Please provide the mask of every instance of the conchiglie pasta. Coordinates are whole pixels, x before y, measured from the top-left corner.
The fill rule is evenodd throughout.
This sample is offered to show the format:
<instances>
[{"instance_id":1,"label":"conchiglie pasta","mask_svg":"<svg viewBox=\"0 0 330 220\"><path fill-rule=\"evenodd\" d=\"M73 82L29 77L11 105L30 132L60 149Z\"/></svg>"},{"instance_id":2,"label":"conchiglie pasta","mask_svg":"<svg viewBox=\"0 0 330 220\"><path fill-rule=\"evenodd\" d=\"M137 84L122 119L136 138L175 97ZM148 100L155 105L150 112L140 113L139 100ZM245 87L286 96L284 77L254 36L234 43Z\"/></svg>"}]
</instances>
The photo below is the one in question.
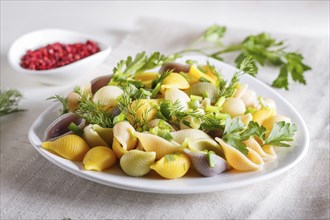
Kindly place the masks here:
<instances>
[{"instance_id":1,"label":"conchiglie pasta","mask_svg":"<svg viewBox=\"0 0 330 220\"><path fill-rule=\"evenodd\" d=\"M264 162L260 155L249 147L247 147L248 153L247 157L242 153L233 147L224 142L221 138L216 138L216 141L218 141L222 147L225 155L226 159L230 166L239 171L254 171L259 170L263 168Z\"/></svg>"},{"instance_id":2,"label":"conchiglie pasta","mask_svg":"<svg viewBox=\"0 0 330 220\"><path fill-rule=\"evenodd\" d=\"M83 137L90 147L101 146L109 146L107 142L94 130L94 125L90 124L91 125L86 126L83 131Z\"/></svg>"},{"instance_id":3,"label":"conchiglie pasta","mask_svg":"<svg viewBox=\"0 0 330 220\"><path fill-rule=\"evenodd\" d=\"M189 169L191 164L190 160L188 156L182 153L176 153L174 154L170 154L166 155L152 165L151 166L150 168L154 170L161 176L167 179L172 179L179 178L185 175Z\"/></svg>"},{"instance_id":4,"label":"conchiglie pasta","mask_svg":"<svg viewBox=\"0 0 330 220\"><path fill-rule=\"evenodd\" d=\"M134 134L135 133L135 129L134 128L129 122L125 121L124 121L116 124L113 129L113 135L117 142L126 150L130 150L135 148L137 144L137 139Z\"/></svg>"},{"instance_id":5,"label":"conchiglie pasta","mask_svg":"<svg viewBox=\"0 0 330 220\"><path fill-rule=\"evenodd\" d=\"M163 80L162 84L161 89L162 94L165 90L165 89L172 88L184 89L188 89L190 86L187 80L181 75L177 73L171 73Z\"/></svg>"},{"instance_id":6,"label":"conchiglie pasta","mask_svg":"<svg viewBox=\"0 0 330 220\"><path fill-rule=\"evenodd\" d=\"M142 146L145 151L150 152L156 152L156 159L160 159L161 158L167 154L170 154L176 152L180 149L180 144L179 144L174 141L171 142L164 139L156 135L151 134L147 133L142 133L136 132L135 134L136 136L139 140Z\"/></svg>"},{"instance_id":7,"label":"conchiglie pasta","mask_svg":"<svg viewBox=\"0 0 330 220\"><path fill-rule=\"evenodd\" d=\"M222 111L229 114L232 118L238 116L239 116L244 114L246 110L244 103L241 99L237 98L227 98L222 106Z\"/></svg>"},{"instance_id":8,"label":"conchiglie pasta","mask_svg":"<svg viewBox=\"0 0 330 220\"><path fill-rule=\"evenodd\" d=\"M186 138L189 138L191 142L197 139L204 138L210 138L210 136L204 132L200 130L196 129L183 129L185 130L174 131L176 132L171 132L171 136L172 136L174 141L180 144L182 144Z\"/></svg>"},{"instance_id":9,"label":"conchiglie pasta","mask_svg":"<svg viewBox=\"0 0 330 220\"><path fill-rule=\"evenodd\" d=\"M261 156L264 161L268 161L276 159L276 154L274 152L270 153L270 154L264 151L264 150L260 145L255 139L251 137L250 139L244 141L244 144L246 144L246 146L252 149Z\"/></svg>"},{"instance_id":10,"label":"conchiglie pasta","mask_svg":"<svg viewBox=\"0 0 330 220\"><path fill-rule=\"evenodd\" d=\"M113 107L117 105L117 99L122 93L123 95L123 91L120 87L114 86L105 86L101 88L94 94L93 99L93 100L95 103L99 103L104 106L108 108L109 108Z\"/></svg>"},{"instance_id":11,"label":"conchiglie pasta","mask_svg":"<svg viewBox=\"0 0 330 220\"><path fill-rule=\"evenodd\" d=\"M80 137L76 135L71 134L62 137L51 142L43 142L41 147L60 156L67 159L74 161L82 161L85 155L90 148L89 147L87 143Z\"/></svg>"},{"instance_id":12,"label":"conchiglie pasta","mask_svg":"<svg viewBox=\"0 0 330 220\"><path fill-rule=\"evenodd\" d=\"M188 108L188 104L186 103L190 101L190 100L189 96L184 92L177 88L169 88L165 90L164 100L170 100L168 101L174 102L178 101L180 106L182 107L182 110L187 110Z\"/></svg>"},{"instance_id":13,"label":"conchiglie pasta","mask_svg":"<svg viewBox=\"0 0 330 220\"><path fill-rule=\"evenodd\" d=\"M143 121L145 118L147 122L155 118L156 118L157 111L156 106L158 106L159 100L155 99L141 99L138 101L134 100L132 103L131 107L135 110L135 117L138 119L136 120ZM132 125L133 124L134 124L133 118L131 115L127 115L127 117Z\"/></svg>"},{"instance_id":14,"label":"conchiglie pasta","mask_svg":"<svg viewBox=\"0 0 330 220\"><path fill-rule=\"evenodd\" d=\"M134 75L134 77L135 79L141 81L144 86L148 88L150 88L152 84L152 81L156 79L159 75L159 73L155 72L139 72Z\"/></svg>"},{"instance_id":15,"label":"conchiglie pasta","mask_svg":"<svg viewBox=\"0 0 330 220\"><path fill-rule=\"evenodd\" d=\"M256 122L260 125L262 125L264 121L273 115L274 115L274 110L271 108L266 108L268 109L262 108L256 111L251 115L253 115L253 119L252 120Z\"/></svg>"},{"instance_id":16,"label":"conchiglie pasta","mask_svg":"<svg viewBox=\"0 0 330 220\"><path fill-rule=\"evenodd\" d=\"M271 117L270 117L267 119L263 121L262 126L263 126L269 131L271 131L273 127L276 122L285 121L283 122L290 123L291 121L291 119L285 116L280 115L276 115Z\"/></svg>"},{"instance_id":17,"label":"conchiglie pasta","mask_svg":"<svg viewBox=\"0 0 330 220\"><path fill-rule=\"evenodd\" d=\"M114 153L109 147L101 146L96 146L88 151L85 156L83 160L84 167L86 170L90 170L101 171L110 168L116 161L116 157Z\"/></svg>"},{"instance_id":18,"label":"conchiglie pasta","mask_svg":"<svg viewBox=\"0 0 330 220\"><path fill-rule=\"evenodd\" d=\"M131 150L123 155L120 160L120 165L122 169L127 175L137 177L146 175L150 170L150 167L154 162L156 158L156 153L154 152L146 152L138 150Z\"/></svg>"}]
</instances>

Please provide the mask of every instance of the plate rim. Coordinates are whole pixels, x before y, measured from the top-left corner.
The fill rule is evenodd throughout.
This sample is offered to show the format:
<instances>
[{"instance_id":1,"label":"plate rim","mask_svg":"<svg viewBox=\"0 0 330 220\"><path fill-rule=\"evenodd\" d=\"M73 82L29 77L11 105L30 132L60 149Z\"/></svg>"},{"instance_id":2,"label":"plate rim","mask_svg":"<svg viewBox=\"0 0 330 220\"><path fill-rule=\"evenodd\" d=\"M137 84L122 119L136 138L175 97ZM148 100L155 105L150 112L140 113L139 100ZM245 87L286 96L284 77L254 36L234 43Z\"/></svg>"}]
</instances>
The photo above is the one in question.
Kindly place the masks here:
<instances>
[{"instance_id":1,"label":"plate rim","mask_svg":"<svg viewBox=\"0 0 330 220\"><path fill-rule=\"evenodd\" d=\"M34 131L34 129L38 124L41 119L49 113L50 109L54 108L59 103L53 103L36 118L29 129L28 136L30 142L37 151L45 158L57 166L75 175L85 179L105 185L117 188L134 191L153 193L174 194L189 194L213 192L228 190L250 185L269 179L273 178L291 169L298 164L307 153L310 143L310 135L306 124L299 112L280 94L272 88L260 80L249 75L245 75L251 79L249 80L254 80L261 84L264 87L269 90L289 108L296 116L299 120L302 127L300 128L304 136L303 146L298 146L303 149L298 156L293 161L287 165L276 169L262 175L249 178L245 180L240 180L236 182L224 183L210 187L206 185L202 187L200 186L188 187L186 188L182 187L167 189L169 188L154 188L132 185L124 183L120 184L113 182L110 178L106 180L96 176L89 175L89 172L79 172L54 159L50 156L37 144L33 140L34 136L40 139ZM186 60L192 57L201 60L211 60L214 62L218 62L222 66L237 71L237 68L228 64L205 56L197 55L187 55L180 58ZM200 177L206 179L205 177Z\"/></svg>"}]
</instances>

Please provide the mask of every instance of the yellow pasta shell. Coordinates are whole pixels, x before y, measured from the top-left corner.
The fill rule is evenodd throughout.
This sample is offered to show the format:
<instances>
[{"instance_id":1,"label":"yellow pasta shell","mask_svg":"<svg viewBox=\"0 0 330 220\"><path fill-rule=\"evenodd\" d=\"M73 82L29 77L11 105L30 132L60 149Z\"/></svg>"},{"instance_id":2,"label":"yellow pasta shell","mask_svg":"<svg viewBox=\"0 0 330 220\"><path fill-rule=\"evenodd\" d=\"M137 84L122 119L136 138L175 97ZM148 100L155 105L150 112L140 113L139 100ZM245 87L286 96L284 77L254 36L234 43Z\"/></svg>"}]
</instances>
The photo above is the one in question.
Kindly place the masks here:
<instances>
[{"instance_id":1,"label":"yellow pasta shell","mask_svg":"<svg viewBox=\"0 0 330 220\"><path fill-rule=\"evenodd\" d=\"M266 108L268 109L262 108L256 111L252 114L253 116L253 121L257 122L260 125L262 125L264 121L273 115L274 115L274 110L271 108Z\"/></svg>"},{"instance_id":2,"label":"yellow pasta shell","mask_svg":"<svg viewBox=\"0 0 330 220\"><path fill-rule=\"evenodd\" d=\"M157 111L156 106L158 106L159 100L155 99L141 99L138 101L134 100L131 105L132 109L136 110L135 113L136 113L135 116L138 120L143 121L145 118L147 122L155 118L156 118ZM127 115L127 117L129 120L132 125L134 123L133 119L131 115Z\"/></svg>"},{"instance_id":3,"label":"yellow pasta shell","mask_svg":"<svg viewBox=\"0 0 330 220\"><path fill-rule=\"evenodd\" d=\"M291 121L291 119L285 116L280 115L276 115L271 117L270 117L263 121L262 126L263 126L268 130L266 131L271 131L273 127L276 122L285 121L286 123L290 123Z\"/></svg>"},{"instance_id":4,"label":"yellow pasta shell","mask_svg":"<svg viewBox=\"0 0 330 220\"><path fill-rule=\"evenodd\" d=\"M136 177L145 175L150 171L150 167L154 162L156 158L156 153L154 152L148 152L137 150L131 150L126 153L121 157L120 161L120 165L122 169L127 175Z\"/></svg>"},{"instance_id":5,"label":"yellow pasta shell","mask_svg":"<svg viewBox=\"0 0 330 220\"><path fill-rule=\"evenodd\" d=\"M153 164L150 168L156 171L158 174L167 179L172 179L179 178L185 175L189 169L191 164L191 162L188 156L182 153L176 153L174 154L170 154L166 155L158 161Z\"/></svg>"},{"instance_id":6,"label":"yellow pasta shell","mask_svg":"<svg viewBox=\"0 0 330 220\"><path fill-rule=\"evenodd\" d=\"M204 73L197 68L197 65L192 65L190 68L189 73L187 73L187 74L189 81L190 84L194 84L201 81L199 80L202 78L203 78L207 80L213 84L216 85L217 80L213 77L211 77L207 74Z\"/></svg>"},{"instance_id":7,"label":"yellow pasta shell","mask_svg":"<svg viewBox=\"0 0 330 220\"><path fill-rule=\"evenodd\" d=\"M159 159L168 154L174 153L180 149L180 144L179 144L174 141L170 142L156 135L151 134L147 133L142 133L136 132L135 134L136 136L139 140L142 146L145 151L150 152L156 152L156 159Z\"/></svg>"},{"instance_id":8,"label":"yellow pasta shell","mask_svg":"<svg viewBox=\"0 0 330 220\"><path fill-rule=\"evenodd\" d=\"M117 139L118 138L114 138L113 141L112 149L114 152L117 158L119 159L128 151L124 149Z\"/></svg>"},{"instance_id":9,"label":"yellow pasta shell","mask_svg":"<svg viewBox=\"0 0 330 220\"><path fill-rule=\"evenodd\" d=\"M223 149L226 159L230 166L237 170L242 171L253 171L262 169L264 162L260 155L249 147L247 147L248 151L248 155L246 156L239 151L233 147L224 142L223 140L219 138L215 138L216 141L219 142Z\"/></svg>"},{"instance_id":10,"label":"yellow pasta shell","mask_svg":"<svg viewBox=\"0 0 330 220\"><path fill-rule=\"evenodd\" d=\"M189 82L181 75L177 73L170 73L163 81L162 83L161 90L162 93L168 88L188 89L190 86Z\"/></svg>"},{"instance_id":11,"label":"yellow pasta shell","mask_svg":"<svg viewBox=\"0 0 330 220\"><path fill-rule=\"evenodd\" d=\"M76 135L70 134L57 139L55 141L49 142L43 142L41 147L60 156L67 159L74 161L82 161L85 155L90 148L89 147L87 143L80 137Z\"/></svg>"},{"instance_id":12,"label":"yellow pasta shell","mask_svg":"<svg viewBox=\"0 0 330 220\"><path fill-rule=\"evenodd\" d=\"M116 157L114 153L109 147L101 146L96 146L88 151L85 156L83 160L84 168L87 170L91 170L100 171L105 170L111 167L116 161Z\"/></svg>"},{"instance_id":13,"label":"yellow pasta shell","mask_svg":"<svg viewBox=\"0 0 330 220\"><path fill-rule=\"evenodd\" d=\"M159 73L155 72L139 72L134 75L134 77L135 79L141 81L144 86L148 88L150 88L152 84L152 81L156 79L159 75Z\"/></svg>"}]
</instances>

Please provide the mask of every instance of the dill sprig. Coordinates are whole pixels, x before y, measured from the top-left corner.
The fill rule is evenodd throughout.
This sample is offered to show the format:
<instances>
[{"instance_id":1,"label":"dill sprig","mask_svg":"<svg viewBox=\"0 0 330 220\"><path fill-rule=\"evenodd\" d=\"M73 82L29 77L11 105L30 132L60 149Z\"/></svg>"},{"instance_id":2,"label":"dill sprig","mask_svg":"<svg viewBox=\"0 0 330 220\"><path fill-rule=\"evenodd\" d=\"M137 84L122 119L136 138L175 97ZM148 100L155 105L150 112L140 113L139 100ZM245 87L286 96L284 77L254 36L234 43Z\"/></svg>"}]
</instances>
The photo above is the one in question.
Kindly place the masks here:
<instances>
[{"instance_id":1,"label":"dill sprig","mask_svg":"<svg viewBox=\"0 0 330 220\"><path fill-rule=\"evenodd\" d=\"M24 111L23 110L18 108L18 104L22 97L22 95L18 90L14 89L11 89L7 90L0 90L0 116L6 115L12 113L20 111Z\"/></svg>"},{"instance_id":2,"label":"dill sprig","mask_svg":"<svg viewBox=\"0 0 330 220\"><path fill-rule=\"evenodd\" d=\"M60 111L60 114L64 114L69 112L68 102L66 98L64 96L58 95L54 95L54 96L47 98L47 100L51 100L60 102L62 105L62 109L58 111Z\"/></svg>"},{"instance_id":3,"label":"dill sprig","mask_svg":"<svg viewBox=\"0 0 330 220\"><path fill-rule=\"evenodd\" d=\"M239 79L243 74L253 72L255 67L254 64L253 66L254 61L251 56L247 57L241 62L241 63L238 70L231 79L228 85L225 85L228 83L224 82L219 84L219 93L220 97L226 97L224 98L230 97L232 96L237 88L239 81Z\"/></svg>"},{"instance_id":4,"label":"dill sprig","mask_svg":"<svg viewBox=\"0 0 330 220\"><path fill-rule=\"evenodd\" d=\"M147 127L148 117L149 112L155 108L156 107L146 108L142 114L142 118L137 117L137 112L142 106L146 104L147 103L143 103L141 99L143 98L142 93L141 96L136 96L136 93L133 86L128 86L124 88L124 92L118 100L118 107L122 113L123 112L126 116L126 119L129 120L134 128L140 130L144 131L148 129ZM135 104L133 106L133 102L134 100ZM135 98L133 101L133 97Z\"/></svg>"},{"instance_id":5,"label":"dill sprig","mask_svg":"<svg viewBox=\"0 0 330 220\"><path fill-rule=\"evenodd\" d=\"M80 100L79 100L77 108L74 112L80 116L80 117L85 119L87 123L92 124L97 124L102 127L107 128L112 128L113 126L113 119L114 117L112 113L104 108L100 103L96 103L91 100L91 96L86 95L82 93L81 89L79 87L75 87L74 90L77 94L81 96Z\"/></svg>"}]
</instances>

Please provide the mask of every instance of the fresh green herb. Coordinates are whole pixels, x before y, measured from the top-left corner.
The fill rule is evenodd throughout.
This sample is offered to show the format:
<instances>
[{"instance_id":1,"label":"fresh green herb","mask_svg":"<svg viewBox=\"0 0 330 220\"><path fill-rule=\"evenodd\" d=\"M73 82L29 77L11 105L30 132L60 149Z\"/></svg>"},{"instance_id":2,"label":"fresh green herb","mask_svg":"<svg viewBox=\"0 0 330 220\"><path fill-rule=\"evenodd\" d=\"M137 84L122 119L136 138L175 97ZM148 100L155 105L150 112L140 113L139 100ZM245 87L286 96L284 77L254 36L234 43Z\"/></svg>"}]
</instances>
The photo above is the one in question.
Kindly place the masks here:
<instances>
[{"instance_id":1,"label":"fresh green herb","mask_svg":"<svg viewBox=\"0 0 330 220\"><path fill-rule=\"evenodd\" d=\"M129 55L126 60L122 60L118 62L116 66L113 70L114 77L111 80L109 84L114 85L124 86L128 84L134 84L138 88L144 87L140 81L133 79L135 73L148 70L153 69L162 65L165 63L173 61L179 57L179 55L173 55L167 56L163 55L158 52L151 53L149 57L144 51L135 55L134 59Z\"/></svg>"},{"instance_id":2,"label":"fresh green herb","mask_svg":"<svg viewBox=\"0 0 330 220\"><path fill-rule=\"evenodd\" d=\"M74 88L74 92L75 92L82 97L81 98L78 103L77 110L76 108L75 113L79 115L80 117L85 119L87 123L92 124L97 124L102 127L107 128L112 128L113 126L113 114L104 108L100 103L96 103L92 101L90 96L87 96L82 93L79 87L75 87L77 88Z\"/></svg>"},{"instance_id":3,"label":"fresh green herb","mask_svg":"<svg viewBox=\"0 0 330 220\"><path fill-rule=\"evenodd\" d=\"M250 136L254 135L255 128L254 124L250 126L245 130L245 127L243 123L240 118L236 118L232 119L229 117L227 117L224 132L222 137L227 143L241 152L246 156L247 156L248 152L247 148L243 141L248 139L251 137Z\"/></svg>"},{"instance_id":4,"label":"fresh green herb","mask_svg":"<svg viewBox=\"0 0 330 220\"><path fill-rule=\"evenodd\" d=\"M303 73L304 74L305 71L311 70L311 67L308 66L302 62L303 58L304 57L300 54L294 53L286 53L285 55L286 63L284 63L280 70L280 74L275 81L274 80L272 86L275 87L280 88L284 88L288 91L288 76L290 73L293 80L294 81L295 81L305 85L306 83Z\"/></svg>"},{"instance_id":5,"label":"fresh green herb","mask_svg":"<svg viewBox=\"0 0 330 220\"><path fill-rule=\"evenodd\" d=\"M172 70L167 70L167 71L159 75L157 79L155 79L152 83L152 88L158 87L156 86L163 83L161 82L165 81L163 80L165 79L174 71Z\"/></svg>"},{"instance_id":6,"label":"fresh green herb","mask_svg":"<svg viewBox=\"0 0 330 220\"><path fill-rule=\"evenodd\" d=\"M207 113L209 114L205 114L202 118L201 129L203 130L207 130L207 131L218 128L222 129L224 128L225 118L216 117L213 113Z\"/></svg>"},{"instance_id":7,"label":"fresh green herb","mask_svg":"<svg viewBox=\"0 0 330 220\"><path fill-rule=\"evenodd\" d=\"M224 81L218 85L219 89L219 93L220 97L226 97L224 98L230 97L233 95L239 84L239 77L245 73L244 71L248 72L252 72L254 67L252 64L254 62L251 56L249 56L243 60L239 67L239 71L235 73L233 77L231 79L228 85L226 85L228 84Z\"/></svg>"},{"instance_id":8,"label":"fresh green herb","mask_svg":"<svg viewBox=\"0 0 330 220\"><path fill-rule=\"evenodd\" d=\"M67 99L64 97L60 95L56 95L51 97L50 97L46 100L52 100L60 102L62 105L62 109L60 111L61 114L64 114L69 112L68 103Z\"/></svg>"},{"instance_id":9,"label":"fresh green herb","mask_svg":"<svg viewBox=\"0 0 330 220\"><path fill-rule=\"evenodd\" d=\"M188 49L181 51L175 54L181 54L189 52L197 52L219 60L224 60L221 56L223 54L233 52L239 52L239 54L235 60L236 66L240 67L243 62L247 57L251 56L254 60L250 63L253 68L248 69L251 71L242 70L253 76L256 76L258 72L258 65L265 66L263 65L269 64L280 67L280 71L278 77L273 81L272 85L273 87L282 88L288 90L289 86L288 79L290 74L293 81L303 84L307 84L304 75L305 72L311 69L310 67L303 63L303 56L299 53L287 51L286 46L283 41L278 41L270 35L266 33L262 33L255 35L248 35L241 43L228 45L229 46L223 46L222 42L226 29L224 26L214 25L204 31L204 33L195 41L192 44ZM197 44L202 42L207 42L211 43L213 49L218 50L215 52L208 52L210 48L197 48Z\"/></svg>"},{"instance_id":10,"label":"fresh green herb","mask_svg":"<svg viewBox=\"0 0 330 220\"><path fill-rule=\"evenodd\" d=\"M264 144L267 145L267 144L281 147L287 147L291 146L286 143L284 142L288 142L293 141L293 137L296 131L297 131L297 127L295 124L287 123L283 121L279 122L277 122L273 127L268 137L265 141Z\"/></svg>"},{"instance_id":11,"label":"fresh green herb","mask_svg":"<svg viewBox=\"0 0 330 220\"><path fill-rule=\"evenodd\" d=\"M83 130L78 127L77 125L72 122L71 122L68 127L69 131L70 130L75 134L79 136L82 136L83 134Z\"/></svg>"},{"instance_id":12,"label":"fresh green herb","mask_svg":"<svg viewBox=\"0 0 330 220\"><path fill-rule=\"evenodd\" d=\"M6 115L9 114L20 111L24 111L23 110L18 108L18 104L22 97L22 95L18 90L14 89L11 89L7 90L0 90L0 116Z\"/></svg>"},{"instance_id":13,"label":"fresh green herb","mask_svg":"<svg viewBox=\"0 0 330 220\"><path fill-rule=\"evenodd\" d=\"M210 167L213 168L214 168L217 162L215 156L215 152L211 151L208 151L207 153L207 157L209 164Z\"/></svg>"}]
</instances>

